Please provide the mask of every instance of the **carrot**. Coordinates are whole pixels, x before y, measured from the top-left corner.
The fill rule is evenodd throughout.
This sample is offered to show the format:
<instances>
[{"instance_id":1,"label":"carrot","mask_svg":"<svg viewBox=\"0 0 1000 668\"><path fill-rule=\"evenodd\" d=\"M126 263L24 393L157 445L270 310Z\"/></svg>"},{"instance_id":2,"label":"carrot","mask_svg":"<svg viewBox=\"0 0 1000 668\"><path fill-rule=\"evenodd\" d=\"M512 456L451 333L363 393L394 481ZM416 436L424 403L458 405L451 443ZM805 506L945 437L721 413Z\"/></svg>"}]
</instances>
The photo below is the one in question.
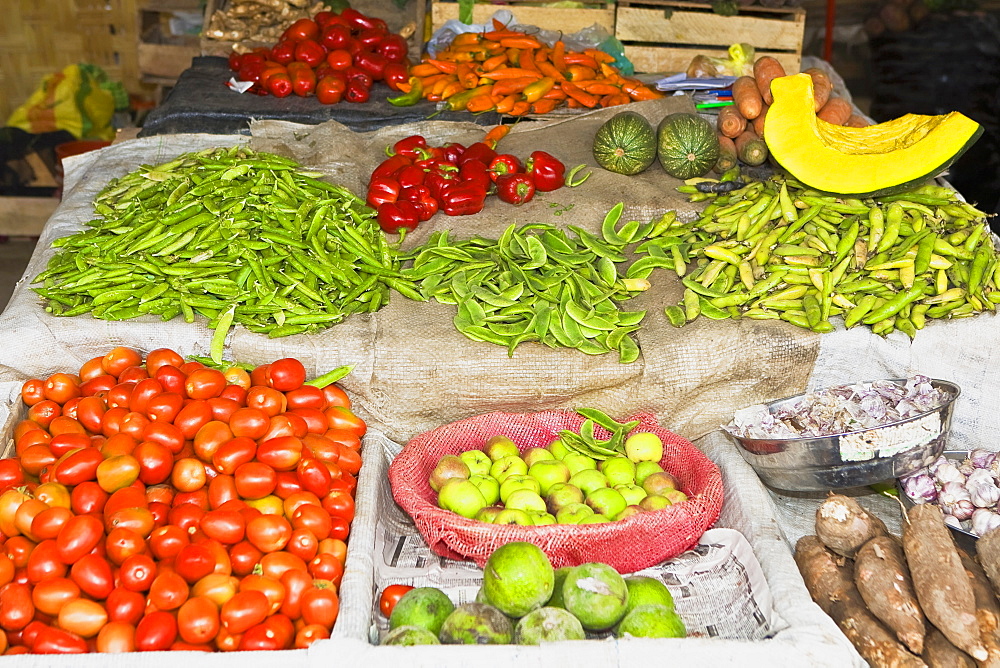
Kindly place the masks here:
<instances>
[{"instance_id":1,"label":"carrot","mask_svg":"<svg viewBox=\"0 0 1000 668\"><path fill-rule=\"evenodd\" d=\"M739 164L734 140L722 134L718 134L720 150L720 155L713 170L720 175Z\"/></svg>"},{"instance_id":2,"label":"carrot","mask_svg":"<svg viewBox=\"0 0 1000 668\"><path fill-rule=\"evenodd\" d=\"M720 108L717 118L717 128L720 133L730 138L734 139L740 136L747 128L747 120L741 114L734 104Z\"/></svg>"},{"instance_id":3,"label":"carrot","mask_svg":"<svg viewBox=\"0 0 1000 668\"><path fill-rule=\"evenodd\" d=\"M843 125L850 117L853 112L853 106L843 98L839 97L833 97L828 100L821 110L817 113L817 117L825 121L834 125Z\"/></svg>"},{"instance_id":4,"label":"carrot","mask_svg":"<svg viewBox=\"0 0 1000 668\"><path fill-rule=\"evenodd\" d=\"M769 105L764 105L760 114L752 122L753 129L760 137L764 138L765 119Z\"/></svg>"},{"instance_id":5,"label":"carrot","mask_svg":"<svg viewBox=\"0 0 1000 668\"><path fill-rule=\"evenodd\" d=\"M753 70L755 80L764 102L770 105L773 100L770 89L770 85L772 80L786 75L784 68L779 61L770 56L762 56L754 63Z\"/></svg>"},{"instance_id":6,"label":"carrot","mask_svg":"<svg viewBox=\"0 0 1000 668\"><path fill-rule=\"evenodd\" d=\"M531 77L535 79L543 78L540 72L530 70L516 67L506 67L508 68L498 69L490 72L482 73L482 78L488 79L496 81L506 79L511 79L525 77Z\"/></svg>"},{"instance_id":7,"label":"carrot","mask_svg":"<svg viewBox=\"0 0 1000 668\"><path fill-rule=\"evenodd\" d=\"M516 102L520 100L520 95L515 93L505 96L501 101L496 104L496 113L505 114L509 113L514 106Z\"/></svg>"},{"instance_id":8,"label":"carrot","mask_svg":"<svg viewBox=\"0 0 1000 668\"><path fill-rule=\"evenodd\" d=\"M830 494L817 509L815 523L816 533L825 546L834 552L842 556L853 558L859 549L872 538L889 533L880 519L869 513L853 498L838 494Z\"/></svg>"},{"instance_id":9,"label":"carrot","mask_svg":"<svg viewBox=\"0 0 1000 668\"><path fill-rule=\"evenodd\" d=\"M892 631L903 644L916 654L923 652L926 621L917 600L901 547L894 536L878 536L868 541L856 554L854 568L854 581L869 610Z\"/></svg>"},{"instance_id":10,"label":"carrot","mask_svg":"<svg viewBox=\"0 0 1000 668\"><path fill-rule=\"evenodd\" d=\"M592 108L598 105L598 98L584 91L569 81L559 84L563 91L571 98L575 100L585 107Z\"/></svg>"},{"instance_id":11,"label":"carrot","mask_svg":"<svg viewBox=\"0 0 1000 668\"><path fill-rule=\"evenodd\" d=\"M794 558L810 595L823 611L833 619L862 656L875 668L908 668L927 667L921 660L906 650L878 620L866 608L852 580L850 567L839 561L837 555L827 549L817 536L804 536L796 542Z\"/></svg>"},{"instance_id":12,"label":"carrot","mask_svg":"<svg viewBox=\"0 0 1000 668\"><path fill-rule=\"evenodd\" d=\"M558 106L559 102L554 100L546 99L541 99L531 104L531 109L532 113L543 114L551 112Z\"/></svg>"},{"instance_id":13,"label":"carrot","mask_svg":"<svg viewBox=\"0 0 1000 668\"><path fill-rule=\"evenodd\" d=\"M764 163L767 159L769 155L769 151L765 142L753 131L752 127L748 127L743 133L734 139L734 144L737 150L737 154L740 160L750 166L758 166Z\"/></svg>"},{"instance_id":14,"label":"carrot","mask_svg":"<svg viewBox=\"0 0 1000 668\"><path fill-rule=\"evenodd\" d=\"M763 107L763 100L754 78L750 76L741 76L735 80L731 86L733 100L735 105L743 117L748 120L753 120L759 116Z\"/></svg>"},{"instance_id":15,"label":"carrot","mask_svg":"<svg viewBox=\"0 0 1000 668\"><path fill-rule=\"evenodd\" d=\"M813 81L814 95L814 111L819 112L830 98L833 91L833 85L828 76L824 71L818 68L807 68L804 73L809 74Z\"/></svg>"},{"instance_id":16,"label":"carrot","mask_svg":"<svg viewBox=\"0 0 1000 668\"><path fill-rule=\"evenodd\" d=\"M989 655L980 638L973 590L939 506L932 504L919 504L910 508L903 526L903 547L917 597L925 615L954 645L980 661L986 660Z\"/></svg>"}]
</instances>

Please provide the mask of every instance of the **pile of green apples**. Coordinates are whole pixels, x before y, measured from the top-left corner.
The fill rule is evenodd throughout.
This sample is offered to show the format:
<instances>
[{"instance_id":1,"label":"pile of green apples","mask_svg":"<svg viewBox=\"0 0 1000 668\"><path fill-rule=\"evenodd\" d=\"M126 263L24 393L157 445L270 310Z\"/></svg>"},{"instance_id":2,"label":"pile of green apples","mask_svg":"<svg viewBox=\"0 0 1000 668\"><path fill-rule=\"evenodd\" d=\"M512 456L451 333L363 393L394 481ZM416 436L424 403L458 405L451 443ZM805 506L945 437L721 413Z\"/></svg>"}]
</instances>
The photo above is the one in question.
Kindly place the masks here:
<instances>
[{"instance_id":1,"label":"pile of green apples","mask_svg":"<svg viewBox=\"0 0 1000 668\"><path fill-rule=\"evenodd\" d=\"M561 524L589 524L618 521L639 513L658 510L687 499L676 478L659 465L663 455L663 443L657 435L649 432L636 432L625 440L623 454L600 460L570 449L558 438L545 447L533 447L520 452L518 446L506 435L494 435L487 439L483 447L441 457L429 477L429 485L437 494L438 506L467 518L494 524L540 525Z\"/></svg>"}]
</instances>

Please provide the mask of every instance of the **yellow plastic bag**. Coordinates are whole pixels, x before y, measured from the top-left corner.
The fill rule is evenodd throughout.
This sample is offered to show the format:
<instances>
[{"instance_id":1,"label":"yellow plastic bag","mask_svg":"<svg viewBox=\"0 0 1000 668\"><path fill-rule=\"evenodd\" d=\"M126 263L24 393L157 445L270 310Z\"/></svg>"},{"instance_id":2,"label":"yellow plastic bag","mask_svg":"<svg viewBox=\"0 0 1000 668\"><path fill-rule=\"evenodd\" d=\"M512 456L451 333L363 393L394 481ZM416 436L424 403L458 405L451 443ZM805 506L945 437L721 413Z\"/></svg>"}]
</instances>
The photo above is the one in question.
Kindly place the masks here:
<instances>
[{"instance_id":1,"label":"yellow plastic bag","mask_svg":"<svg viewBox=\"0 0 1000 668\"><path fill-rule=\"evenodd\" d=\"M67 131L80 139L95 139L112 140L116 134L111 122L116 108L115 94L108 87L107 75L101 68L87 64L75 64L44 78L40 86L23 105L14 110L7 122L7 126L16 127L33 134L39 134L61 130Z\"/></svg>"}]
</instances>

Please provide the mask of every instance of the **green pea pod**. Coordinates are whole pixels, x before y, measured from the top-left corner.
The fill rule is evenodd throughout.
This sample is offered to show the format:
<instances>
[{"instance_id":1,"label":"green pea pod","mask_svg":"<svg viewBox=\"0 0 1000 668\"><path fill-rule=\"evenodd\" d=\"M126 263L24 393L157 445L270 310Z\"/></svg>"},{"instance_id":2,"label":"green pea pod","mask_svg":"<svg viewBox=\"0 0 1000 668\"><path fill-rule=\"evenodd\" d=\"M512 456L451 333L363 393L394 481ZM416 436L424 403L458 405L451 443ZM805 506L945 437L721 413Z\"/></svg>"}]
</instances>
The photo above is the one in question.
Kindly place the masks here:
<instances>
[{"instance_id":1,"label":"green pea pod","mask_svg":"<svg viewBox=\"0 0 1000 668\"><path fill-rule=\"evenodd\" d=\"M623 213L624 204L620 201L610 209L603 220L601 230L604 241L609 245L620 246L625 245L630 242L618 234L616 227Z\"/></svg>"},{"instance_id":2,"label":"green pea pod","mask_svg":"<svg viewBox=\"0 0 1000 668\"><path fill-rule=\"evenodd\" d=\"M670 324L675 327L681 327L687 323L687 320L685 312L680 306L674 305L670 305L665 308L665 314Z\"/></svg>"}]
</instances>

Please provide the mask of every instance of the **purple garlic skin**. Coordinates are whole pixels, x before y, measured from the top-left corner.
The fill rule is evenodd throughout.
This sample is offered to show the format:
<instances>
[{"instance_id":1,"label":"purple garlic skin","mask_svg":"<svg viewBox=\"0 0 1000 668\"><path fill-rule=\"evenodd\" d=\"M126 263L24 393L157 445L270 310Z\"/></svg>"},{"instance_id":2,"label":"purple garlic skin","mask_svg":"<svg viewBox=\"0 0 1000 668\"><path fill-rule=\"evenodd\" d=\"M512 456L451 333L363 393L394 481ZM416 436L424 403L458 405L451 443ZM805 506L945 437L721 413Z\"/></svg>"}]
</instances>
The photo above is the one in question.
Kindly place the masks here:
<instances>
[{"instance_id":1,"label":"purple garlic skin","mask_svg":"<svg viewBox=\"0 0 1000 668\"><path fill-rule=\"evenodd\" d=\"M997 453L983 449L975 449L969 452L969 460L975 468L982 469L990 469L997 457Z\"/></svg>"},{"instance_id":2,"label":"purple garlic skin","mask_svg":"<svg viewBox=\"0 0 1000 668\"><path fill-rule=\"evenodd\" d=\"M948 514L944 514L943 519L945 524L956 529L964 530L964 528L959 520L955 516Z\"/></svg>"},{"instance_id":3,"label":"purple garlic skin","mask_svg":"<svg viewBox=\"0 0 1000 668\"><path fill-rule=\"evenodd\" d=\"M936 501L938 497L938 490L933 479L928 473L923 472L919 472L904 478L901 482L905 494L916 503L932 503Z\"/></svg>"},{"instance_id":4,"label":"purple garlic skin","mask_svg":"<svg viewBox=\"0 0 1000 668\"><path fill-rule=\"evenodd\" d=\"M954 462L946 461L937 466L934 475L936 481L939 485L944 486L956 483L964 485L966 480L966 475L961 472Z\"/></svg>"},{"instance_id":5,"label":"purple garlic skin","mask_svg":"<svg viewBox=\"0 0 1000 668\"><path fill-rule=\"evenodd\" d=\"M993 508L1000 500L1000 488L996 484L992 474L988 469L976 469L968 478L966 482L966 488L969 492L972 503L978 508Z\"/></svg>"},{"instance_id":6,"label":"purple garlic skin","mask_svg":"<svg viewBox=\"0 0 1000 668\"><path fill-rule=\"evenodd\" d=\"M972 527L972 532L979 537L994 529L1000 527L1000 514L984 508L977 508L974 512L971 519Z\"/></svg>"},{"instance_id":7,"label":"purple garlic skin","mask_svg":"<svg viewBox=\"0 0 1000 668\"><path fill-rule=\"evenodd\" d=\"M960 521L962 521L970 519L975 508L974 504L972 503L971 496L964 484L955 482L950 482L945 484L939 492L938 503L945 514L954 516Z\"/></svg>"}]
</instances>

